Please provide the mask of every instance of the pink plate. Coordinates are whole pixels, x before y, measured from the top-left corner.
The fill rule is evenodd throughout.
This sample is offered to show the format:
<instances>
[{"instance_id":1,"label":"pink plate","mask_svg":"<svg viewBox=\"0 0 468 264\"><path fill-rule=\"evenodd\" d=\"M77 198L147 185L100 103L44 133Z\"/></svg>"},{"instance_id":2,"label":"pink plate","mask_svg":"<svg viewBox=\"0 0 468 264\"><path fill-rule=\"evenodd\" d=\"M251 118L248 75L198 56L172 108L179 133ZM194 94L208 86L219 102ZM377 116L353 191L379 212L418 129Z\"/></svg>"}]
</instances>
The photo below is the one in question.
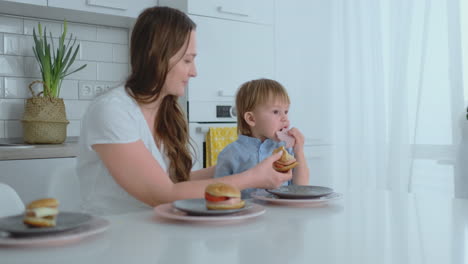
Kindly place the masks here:
<instances>
[{"instance_id":1,"label":"pink plate","mask_svg":"<svg viewBox=\"0 0 468 264\"><path fill-rule=\"evenodd\" d=\"M259 200L266 201L271 203L287 205L318 205L337 200L342 198L342 194L334 192L328 195L317 198L301 199L285 199L269 193L263 190L259 190L251 194L252 198Z\"/></svg>"},{"instance_id":2,"label":"pink plate","mask_svg":"<svg viewBox=\"0 0 468 264\"><path fill-rule=\"evenodd\" d=\"M60 232L56 232L48 234L41 235L21 236L16 237L14 236L0 236L0 246L54 246L67 244L75 242L80 240L103 232L107 230L110 224L108 220L100 217L92 216L91 220L81 226L71 230Z\"/></svg>"},{"instance_id":3,"label":"pink plate","mask_svg":"<svg viewBox=\"0 0 468 264\"><path fill-rule=\"evenodd\" d=\"M225 215L196 216L190 215L173 207L172 203L166 203L158 206L154 208L156 215L164 218L176 220L191 221L199 222L214 221L234 221L247 219L259 216L265 213L265 208L260 205L252 203L251 208L246 210L231 214Z\"/></svg>"}]
</instances>

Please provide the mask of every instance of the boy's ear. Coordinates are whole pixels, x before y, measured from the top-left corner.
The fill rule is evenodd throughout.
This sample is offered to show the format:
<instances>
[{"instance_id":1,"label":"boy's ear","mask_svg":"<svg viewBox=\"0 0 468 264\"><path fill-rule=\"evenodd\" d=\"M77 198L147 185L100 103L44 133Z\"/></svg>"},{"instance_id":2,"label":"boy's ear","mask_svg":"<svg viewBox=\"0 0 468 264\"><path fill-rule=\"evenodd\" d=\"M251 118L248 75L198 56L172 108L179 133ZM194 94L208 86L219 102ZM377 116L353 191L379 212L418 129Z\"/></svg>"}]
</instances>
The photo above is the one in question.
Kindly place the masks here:
<instances>
[{"instance_id":1,"label":"boy's ear","mask_svg":"<svg viewBox=\"0 0 468 264\"><path fill-rule=\"evenodd\" d=\"M252 127L255 126L255 118L252 112L248 112L244 113L244 119L248 125Z\"/></svg>"}]
</instances>

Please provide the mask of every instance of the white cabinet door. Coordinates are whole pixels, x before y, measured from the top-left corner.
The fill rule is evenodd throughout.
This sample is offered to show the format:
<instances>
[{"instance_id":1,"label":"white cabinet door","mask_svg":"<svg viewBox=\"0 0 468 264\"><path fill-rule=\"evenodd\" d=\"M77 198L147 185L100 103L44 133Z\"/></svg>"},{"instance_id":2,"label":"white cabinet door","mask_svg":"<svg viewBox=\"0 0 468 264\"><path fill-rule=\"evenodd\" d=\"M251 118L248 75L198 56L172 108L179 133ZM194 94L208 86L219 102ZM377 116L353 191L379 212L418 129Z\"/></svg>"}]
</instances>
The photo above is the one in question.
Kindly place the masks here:
<instances>
[{"instance_id":1,"label":"white cabinet door","mask_svg":"<svg viewBox=\"0 0 468 264\"><path fill-rule=\"evenodd\" d=\"M83 11L97 13L107 14L120 16L127 17L137 17L143 9L153 6L157 4L157 0L135 0L131 1L123 0L48 0L48 7L57 7L66 9Z\"/></svg>"},{"instance_id":2,"label":"white cabinet door","mask_svg":"<svg viewBox=\"0 0 468 264\"><path fill-rule=\"evenodd\" d=\"M188 91L188 97L189 101L233 101L235 93L239 86L246 81L259 78L273 78L274 74L274 31L273 26L240 22L229 20L219 19L197 16L190 16L197 25L197 43L198 55L196 60L198 76L192 79Z\"/></svg>"},{"instance_id":3,"label":"white cabinet door","mask_svg":"<svg viewBox=\"0 0 468 264\"><path fill-rule=\"evenodd\" d=\"M71 211L78 209L81 200L79 185L75 172L76 162L76 158L54 158L52 159L7 160L0 161L0 181L9 185L16 191L25 204L37 199L48 197L53 197L59 200L61 209Z\"/></svg>"},{"instance_id":4,"label":"white cabinet door","mask_svg":"<svg viewBox=\"0 0 468 264\"><path fill-rule=\"evenodd\" d=\"M273 24L274 5L271 0L207 0L200 1L194 0L159 0L159 6L170 6L181 10L189 14L233 20L264 24Z\"/></svg>"}]
</instances>

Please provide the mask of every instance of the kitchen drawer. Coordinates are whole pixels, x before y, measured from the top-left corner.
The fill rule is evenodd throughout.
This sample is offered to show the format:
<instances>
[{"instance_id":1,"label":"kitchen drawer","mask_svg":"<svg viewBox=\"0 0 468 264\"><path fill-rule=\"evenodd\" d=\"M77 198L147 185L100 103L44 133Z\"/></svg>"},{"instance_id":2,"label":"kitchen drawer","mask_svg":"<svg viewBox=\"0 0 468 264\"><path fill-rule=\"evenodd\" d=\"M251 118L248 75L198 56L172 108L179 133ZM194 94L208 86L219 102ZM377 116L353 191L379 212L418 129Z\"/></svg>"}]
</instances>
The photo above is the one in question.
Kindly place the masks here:
<instances>
[{"instance_id":1,"label":"kitchen drawer","mask_svg":"<svg viewBox=\"0 0 468 264\"><path fill-rule=\"evenodd\" d=\"M159 0L159 6L170 6L181 10L189 14L233 20L264 24L273 24L274 2L267 0L204 0L205 1L197 0Z\"/></svg>"}]
</instances>

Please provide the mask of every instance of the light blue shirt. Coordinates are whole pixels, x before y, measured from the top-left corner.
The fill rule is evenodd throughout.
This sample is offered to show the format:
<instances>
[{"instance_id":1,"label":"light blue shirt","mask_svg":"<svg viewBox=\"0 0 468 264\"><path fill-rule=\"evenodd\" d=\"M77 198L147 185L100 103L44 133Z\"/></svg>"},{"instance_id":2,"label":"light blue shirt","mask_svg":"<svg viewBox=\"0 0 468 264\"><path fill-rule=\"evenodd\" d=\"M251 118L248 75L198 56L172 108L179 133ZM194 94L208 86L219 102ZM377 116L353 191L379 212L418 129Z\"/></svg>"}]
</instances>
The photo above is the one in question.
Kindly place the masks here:
<instances>
[{"instance_id":1,"label":"light blue shirt","mask_svg":"<svg viewBox=\"0 0 468 264\"><path fill-rule=\"evenodd\" d=\"M255 166L268 157L272 155L273 150L286 144L283 142L277 142L270 139L267 139L262 142L256 138L243 135L239 135L238 139L224 148L219 154L218 157L214 177L217 178L243 172ZM242 191L242 199L250 198L250 194L257 189L253 188L251 189L246 189ZM290 182L286 182L282 185L288 185ZM288 148L288 152L292 153L292 150Z\"/></svg>"}]
</instances>

